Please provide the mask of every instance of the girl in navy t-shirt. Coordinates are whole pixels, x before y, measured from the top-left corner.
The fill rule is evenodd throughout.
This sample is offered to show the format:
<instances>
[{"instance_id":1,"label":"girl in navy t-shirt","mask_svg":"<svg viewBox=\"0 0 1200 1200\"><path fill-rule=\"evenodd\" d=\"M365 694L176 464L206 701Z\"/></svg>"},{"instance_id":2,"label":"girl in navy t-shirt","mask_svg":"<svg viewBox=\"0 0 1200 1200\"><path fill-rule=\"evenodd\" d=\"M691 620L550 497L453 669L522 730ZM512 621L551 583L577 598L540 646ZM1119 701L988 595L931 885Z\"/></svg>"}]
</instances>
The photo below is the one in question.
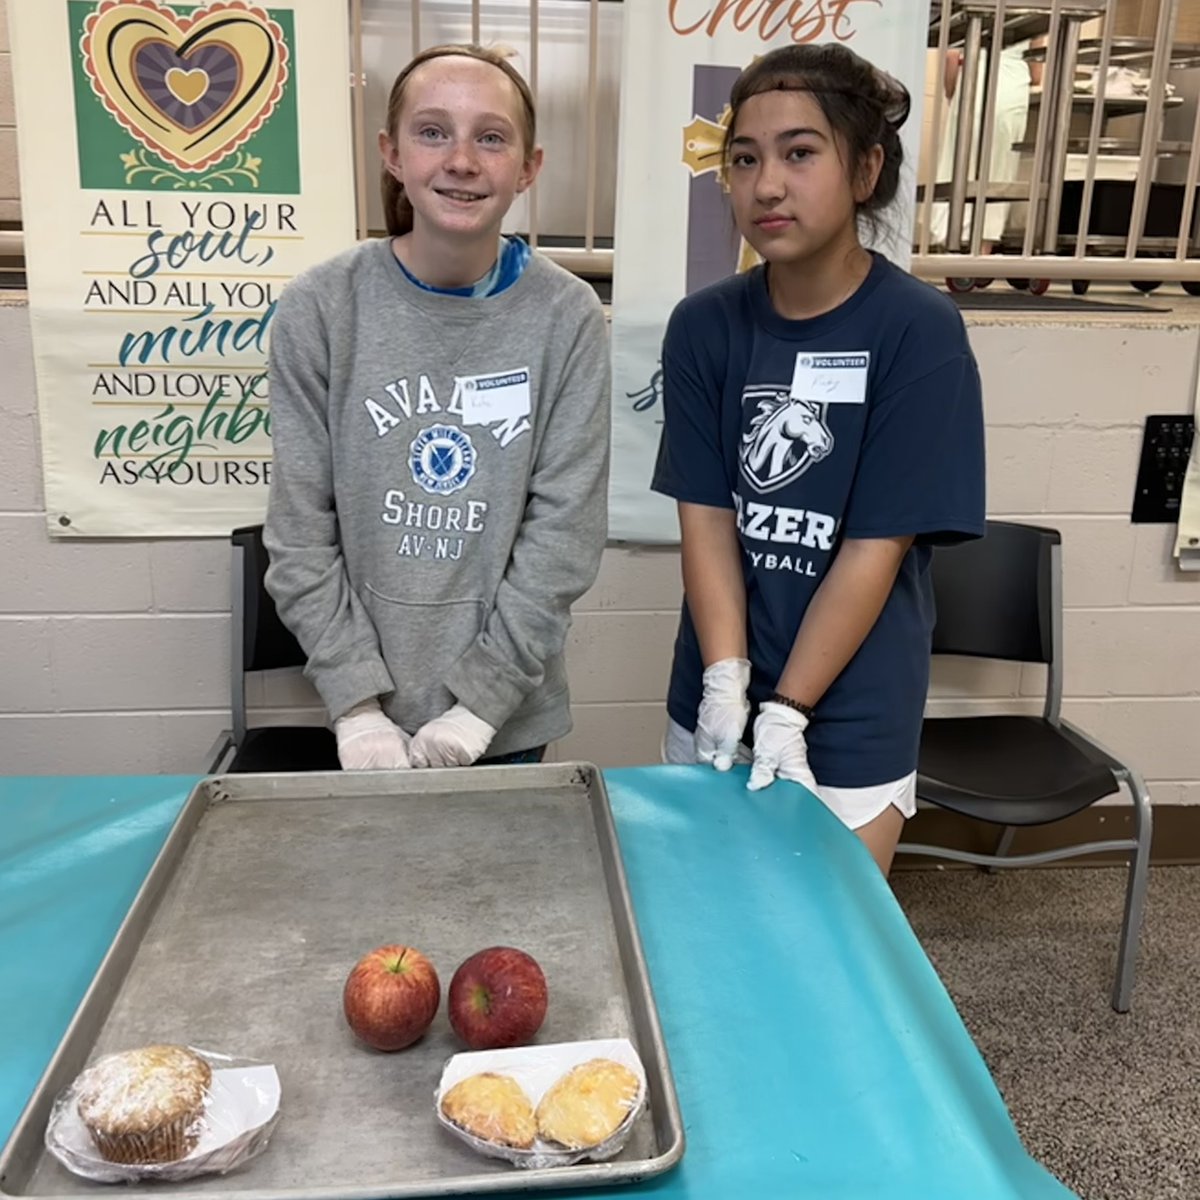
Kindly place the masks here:
<instances>
[{"instance_id":1,"label":"girl in navy t-shirt","mask_svg":"<svg viewBox=\"0 0 1200 1200\"><path fill-rule=\"evenodd\" d=\"M672 314L663 348L665 421L653 487L679 501L685 598L668 695L667 761L708 763L724 771L754 743L749 787L762 789L778 777L803 782L860 835L885 873L915 799L915 771L929 670L933 609L929 563L932 544L982 535L984 527L983 420L978 372L958 311L949 299L862 246L859 225L877 220L898 192L903 158L898 131L909 113L904 87L842 46L789 46L763 56L743 72L733 88L724 163L737 228L764 264L690 296Z\"/></svg>"}]
</instances>

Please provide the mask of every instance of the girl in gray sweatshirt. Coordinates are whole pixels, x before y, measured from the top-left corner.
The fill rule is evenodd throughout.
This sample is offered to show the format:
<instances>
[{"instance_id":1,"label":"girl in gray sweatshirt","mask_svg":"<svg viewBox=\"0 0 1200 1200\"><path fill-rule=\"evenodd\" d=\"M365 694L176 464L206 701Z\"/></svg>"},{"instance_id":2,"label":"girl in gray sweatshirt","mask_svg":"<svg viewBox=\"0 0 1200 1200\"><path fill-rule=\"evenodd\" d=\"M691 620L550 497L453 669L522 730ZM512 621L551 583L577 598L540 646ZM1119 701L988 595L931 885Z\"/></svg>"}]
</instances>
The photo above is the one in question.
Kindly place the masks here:
<instances>
[{"instance_id":1,"label":"girl in gray sweatshirt","mask_svg":"<svg viewBox=\"0 0 1200 1200\"><path fill-rule=\"evenodd\" d=\"M515 197L532 183L541 165L530 89L502 55L475 47L447 46L424 51L396 78L380 142L389 238L367 241L296 278L282 295L272 330L269 370L275 462L264 537L271 560L265 586L308 657L307 671L333 718L341 763L347 769L455 766L537 750L571 729L564 649L571 605L594 581L605 539L609 427L609 360L603 310L590 287L499 228Z\"/></svg>"}]
</instances>

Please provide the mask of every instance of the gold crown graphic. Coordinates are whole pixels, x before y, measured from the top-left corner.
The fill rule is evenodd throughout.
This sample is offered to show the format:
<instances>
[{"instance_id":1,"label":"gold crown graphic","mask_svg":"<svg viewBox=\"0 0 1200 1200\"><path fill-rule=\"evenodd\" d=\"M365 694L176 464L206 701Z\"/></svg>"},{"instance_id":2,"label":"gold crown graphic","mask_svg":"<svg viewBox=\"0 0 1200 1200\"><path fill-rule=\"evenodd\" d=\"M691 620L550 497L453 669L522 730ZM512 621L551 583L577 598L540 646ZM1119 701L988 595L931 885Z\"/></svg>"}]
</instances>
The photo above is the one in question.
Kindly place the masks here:
<instances>
[{"instance_id":1,"label":"gold crown graphic","mask_svg":"<svg viewBox=\"0 0 1200 1200\"><path fill-rule=\"evenodd\" d=\"M724 191L728 191L723 152L725 136L732 115L730 106L726 105L715 122L706 118L697 116L683 128L683 150L682 161L695 178L710 173L716 174L716 181ZM737 272L742 273L751 269L762 260L748 243L740 238Z\"/></svg>"},{"instance_id":2,"label":"gold crown graphic","mask_svg":"<svg viewBox=\"0 0 1200 1200\"><path fill-rule=\"evenodd\" d=\"M683 152L682 161L696 177L711 172L717 173L719 181L724 185L723 158L723 148L726 131L731 117L731 108L727 105L716 122L697 115L683 130Z\"/></svg>"}]
</instances>

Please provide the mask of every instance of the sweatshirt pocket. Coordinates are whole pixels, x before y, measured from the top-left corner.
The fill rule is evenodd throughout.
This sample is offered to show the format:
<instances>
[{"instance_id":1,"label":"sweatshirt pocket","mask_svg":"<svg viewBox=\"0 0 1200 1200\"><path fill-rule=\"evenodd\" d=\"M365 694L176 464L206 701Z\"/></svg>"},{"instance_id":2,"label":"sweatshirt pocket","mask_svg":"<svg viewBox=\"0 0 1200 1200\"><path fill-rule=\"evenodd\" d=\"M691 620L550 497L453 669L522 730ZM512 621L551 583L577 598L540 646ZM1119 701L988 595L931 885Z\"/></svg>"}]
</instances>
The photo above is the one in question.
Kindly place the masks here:
<instances>
[{"instance_id":1,"label":"sweatshirt pocket","mask_svg":"<svg viewBox=\"0 0 1200 1200\"><path fill-rule=\"evenodd\" d=\"M396 691L384 701L389 715L409 733L446 711L456 700L442 682L448 670L479 636L487 616L484 601L471 599L418 602L401 600L386 596L367 583L363 600L378 634L382 656L392 676Z\"/></svg>"}]
</instances>

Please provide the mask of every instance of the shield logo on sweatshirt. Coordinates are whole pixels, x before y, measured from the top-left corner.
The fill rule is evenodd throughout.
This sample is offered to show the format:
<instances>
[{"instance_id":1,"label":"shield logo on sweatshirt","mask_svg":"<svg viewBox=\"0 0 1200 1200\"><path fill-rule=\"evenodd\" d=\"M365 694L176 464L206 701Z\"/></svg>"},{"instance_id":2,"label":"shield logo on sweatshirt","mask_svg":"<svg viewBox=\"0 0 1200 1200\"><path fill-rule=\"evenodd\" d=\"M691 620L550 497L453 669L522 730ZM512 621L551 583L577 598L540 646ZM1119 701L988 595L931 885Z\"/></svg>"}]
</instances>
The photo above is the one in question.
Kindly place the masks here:
<instances>
[{"instance_id":1,"label":"shield logo on sweatshirt","mask_svg":"<svg viewBox=\"0 0 1200 1200\"><path fill-rule=\"evenodd\" d=\"M443 496L460 490L466 486L475 473L477 462L476 452L470 436L454 426L435 425L420 432L410 445L409 466L415 483L429 494Z\"/></svg>"}]
</instances>

